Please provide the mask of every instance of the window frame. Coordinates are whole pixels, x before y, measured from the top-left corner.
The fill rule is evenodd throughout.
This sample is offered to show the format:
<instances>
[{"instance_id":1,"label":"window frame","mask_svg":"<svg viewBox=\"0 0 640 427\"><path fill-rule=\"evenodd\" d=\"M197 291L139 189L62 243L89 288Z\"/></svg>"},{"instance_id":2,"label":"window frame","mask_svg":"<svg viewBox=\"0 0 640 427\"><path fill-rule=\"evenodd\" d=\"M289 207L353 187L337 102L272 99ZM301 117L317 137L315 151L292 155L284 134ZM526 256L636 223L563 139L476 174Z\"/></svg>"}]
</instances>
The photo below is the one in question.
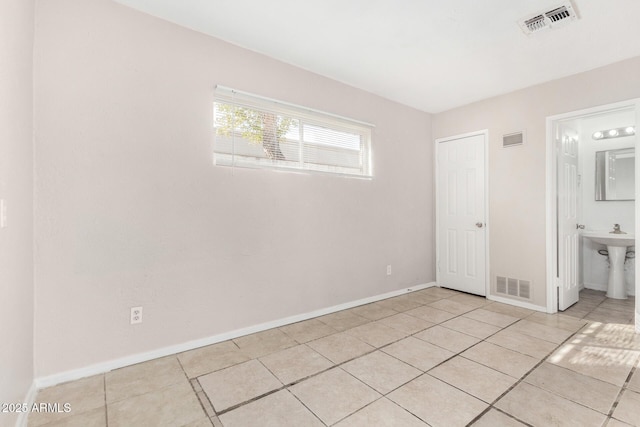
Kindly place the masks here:
<instances>
[{"instance_id":1,"label":"window frame","mask_svg":"<svg viewBox=\"0 0 640 427\"><path fill-rule=\"evenodd\" d=\"M318 173L365 179L373 179L373 172L372 137L375 126L368 123L325 112L257 95L218 85L215 89L213 104L213 125L214 129L213 162L215 166L237 167L259 169L269 169L302 173ZM235 138L242 138L237 130L231 130L231 137L232 153L217 151L218 134L216 124L216 107L217 103L282 115L297 120L299 129L299 138L295 140L288 139L283 142L293 143L299 152L298 159L286 160L278 160L248 155L235 155L236 144ZM355 134L360 135L360 148L353 150L346 147L341 148L337 145L307 142L303 139L304 126L313 126L339 132ZM333 147L327 150L335 153L345 151L345 160L349 149L360 157L358 167L341 166L328 162L320 163L306 161L303 154L306 146Z\"/></svg>"}]
</instances>

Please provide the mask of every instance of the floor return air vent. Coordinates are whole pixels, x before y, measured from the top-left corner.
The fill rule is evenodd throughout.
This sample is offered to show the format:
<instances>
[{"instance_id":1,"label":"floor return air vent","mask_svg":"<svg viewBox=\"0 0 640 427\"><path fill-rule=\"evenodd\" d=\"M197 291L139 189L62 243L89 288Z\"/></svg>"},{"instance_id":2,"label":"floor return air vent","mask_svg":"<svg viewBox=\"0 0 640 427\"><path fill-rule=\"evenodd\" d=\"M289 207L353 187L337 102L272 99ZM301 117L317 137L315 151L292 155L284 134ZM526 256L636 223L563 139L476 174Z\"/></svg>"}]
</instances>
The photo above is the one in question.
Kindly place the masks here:
<instances>
[{"instance_id":1,"label":"floor return air vent","mask_svg":"<svg viewBox=\"0 0 640 427\"><path fill-rule=\"evenodd\" d=\"M527 280L522 280L500 276L496 276L496 292L499 294L508 295L508 296L521 298L529 300L531 299L531 281Z\"/></svg>"}]
</instances>

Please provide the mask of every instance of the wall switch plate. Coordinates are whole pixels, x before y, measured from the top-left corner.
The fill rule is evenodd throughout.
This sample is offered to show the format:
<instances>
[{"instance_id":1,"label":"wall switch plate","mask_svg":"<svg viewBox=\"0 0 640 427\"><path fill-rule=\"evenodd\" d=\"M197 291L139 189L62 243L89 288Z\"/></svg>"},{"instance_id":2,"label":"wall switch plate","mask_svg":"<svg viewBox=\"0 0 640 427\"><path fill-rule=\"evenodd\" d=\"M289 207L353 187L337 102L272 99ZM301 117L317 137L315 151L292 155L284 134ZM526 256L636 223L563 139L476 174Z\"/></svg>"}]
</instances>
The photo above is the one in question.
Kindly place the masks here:
<instances>
[{"instance_id":1,"label":"wall switch plate","mask_svg":"<svg viewBox=\"0 0 640 427\"><path fill-rule=\"evenodd\" d=\"M142 313L143 308L141 306L139 307L132 307L130 313L130 324L137 324L142 323L142 317L143 311Z\"/></svg>"},{"instance_id":2,"label":"wall switch plate","mask_svg":"<svg viewBox=\"0 0 640 427\"><path fill-rule=\"evenodd\" d=\"M7 208L5 199L0 199L0 228L4 228L7 227Z\"/></svg>"},{"instance_id":3,"label":"wall switch plate","mask_svg":"<svg viewBox=\"0 0 640 427\"><path fill-rule=\"evenodd\" d=\"M391 265L387 265L387 275L391 275L392 273L392 269Z\"/></svg>"}]
</instances>

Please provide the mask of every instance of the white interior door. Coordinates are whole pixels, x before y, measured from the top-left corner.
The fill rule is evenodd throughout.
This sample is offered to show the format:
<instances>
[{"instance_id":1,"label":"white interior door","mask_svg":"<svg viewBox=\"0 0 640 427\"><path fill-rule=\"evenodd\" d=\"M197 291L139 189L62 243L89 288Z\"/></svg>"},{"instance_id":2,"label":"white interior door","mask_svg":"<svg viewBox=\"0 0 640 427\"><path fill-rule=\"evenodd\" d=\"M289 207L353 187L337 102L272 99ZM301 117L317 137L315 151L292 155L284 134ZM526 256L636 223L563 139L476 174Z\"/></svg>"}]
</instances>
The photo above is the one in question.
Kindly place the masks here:
<instances>
[{"instance_id":1,"label":"white interior door","mask_svg":"<svg viewBox=\"0 0 640 427\"><path fill-rule=\"evenodd\" d=\"M579 295L579 243L580 231L578 225L578 139L559 123L555 133L558 150L558 177L557 181L558 187L558 272L558 309L563 311L578 301Z\"/></svg>"},{"instance_id":2,"label":"white interior door","mask_svg":"<svg viewBox=\"0 0 640 427\"><path fill-rule=\"evenodd\" d=\"M486 295L486 267L485 168L485 135L481 134L450 140L437 142L437 216L438 230L437 251L438 285L478 295Z\"/></svg>"}]
</instances>

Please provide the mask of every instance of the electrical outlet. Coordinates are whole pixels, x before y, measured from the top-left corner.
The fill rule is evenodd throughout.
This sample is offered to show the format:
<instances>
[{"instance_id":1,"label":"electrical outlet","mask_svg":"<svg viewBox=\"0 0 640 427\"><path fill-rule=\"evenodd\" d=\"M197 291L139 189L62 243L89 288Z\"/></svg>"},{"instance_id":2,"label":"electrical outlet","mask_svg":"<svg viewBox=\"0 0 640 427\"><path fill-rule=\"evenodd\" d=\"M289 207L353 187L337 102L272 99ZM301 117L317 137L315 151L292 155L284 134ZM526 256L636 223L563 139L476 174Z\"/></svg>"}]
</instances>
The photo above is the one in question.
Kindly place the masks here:
<instances>
[{"instance_id":1,"label":"electrical outlet","mask_svg":"<svg viewBox=\"0 0 640 427\"><path fill-rule=\"evenodd\" d=\"M132 307L130 313L130 324L135 324L142 323L143 308L141 306L139 307Z\"/></svg>"},{"instance_id":2,"label":"electrical outlet","mask_svg":"<svg viewBox=\"0 0 640 427\"><path fill-rule=\"evenodd\" d=\"M391 275L392 273L392 267L391 265L387 265L387 275Z\"/></svg>"}]
</instances>

